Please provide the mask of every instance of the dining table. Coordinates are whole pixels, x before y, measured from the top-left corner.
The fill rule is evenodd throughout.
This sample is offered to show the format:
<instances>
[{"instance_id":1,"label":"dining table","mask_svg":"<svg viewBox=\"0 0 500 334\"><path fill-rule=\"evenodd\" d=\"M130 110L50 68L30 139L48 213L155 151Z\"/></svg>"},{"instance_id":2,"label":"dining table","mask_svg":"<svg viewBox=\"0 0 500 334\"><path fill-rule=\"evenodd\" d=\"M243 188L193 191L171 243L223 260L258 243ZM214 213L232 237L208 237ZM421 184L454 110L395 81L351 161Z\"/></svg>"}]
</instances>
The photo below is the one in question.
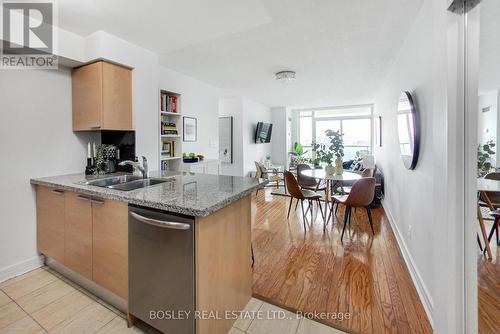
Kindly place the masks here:
<instances>
[{"instance_id":1,"label":"dining table","mask_svg":"<svg viewBox=\"0 0 500 334\"><path fill-rule=\"evenodd\" d=\"M478 220L480 227L482 236L485 243L485 247L488 259L492 259L492 254L490 245L488 241L487 234L482 213L480 207L479 200L482 200L488 207L491 211L495 211L495 207L488 196L488 192L500 192L500 181L491 179L477 178L478 203L477 208Z\"/></svg>"},{"instance_id":2,"label":"dining table","mask_svg":"<svg viewBox=\"0 0 500 334\"><path fill-rule=\"evenodd\" d=\"M328 216L327 212L331 199L332 189L336 189L333 187L340 187L341 193L345 193L343 187L345 182L350 182L355 181L361 178L361 175L353 172L344 171L341 175L332 174L328 174L322 169L310 169L301 171L302 175L315 178L315 179L324 181L325 185L325 193L326 191L325 200L325 204L324 225L326 226L328 222ZM332 217L333 220L333 214Z\"/></svg>"}]
</instances>

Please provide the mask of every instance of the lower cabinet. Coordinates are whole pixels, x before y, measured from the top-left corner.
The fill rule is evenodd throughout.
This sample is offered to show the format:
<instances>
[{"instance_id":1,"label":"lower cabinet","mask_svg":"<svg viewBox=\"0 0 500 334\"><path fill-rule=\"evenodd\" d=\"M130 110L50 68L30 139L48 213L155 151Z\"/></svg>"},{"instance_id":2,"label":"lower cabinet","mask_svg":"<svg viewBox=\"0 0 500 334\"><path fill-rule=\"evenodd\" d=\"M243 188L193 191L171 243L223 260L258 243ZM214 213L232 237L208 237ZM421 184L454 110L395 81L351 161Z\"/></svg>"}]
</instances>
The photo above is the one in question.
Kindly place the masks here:
<instances>
[{"instance_id":1,"label":"lower cabinet","mask_svg":"<svg viewBox=\"0 0 500 334\"><path fill-rule=\"evenodd\" d=\"M37 247L38 251L65 265L65 192L62 190L38 186L36 196L37 220Z\"/></svg>"},{"instance_id":2,"label":"lower cabinet","mask_svg":"<svg viewBox=\"0 0 500 334\"><path fill-rule=\"evenodd\" d=\"M108 200L101 200L93 199L92 204L93 244L92 265L93 281L98 284L125 299L128 299L128 208L127 203L118 201Z\"/></svg>"},{"instance_id":3,"label":"lower cabinet","mask_svg":"<svg viewBox=\"0 0 500 334\"><path fill-rule=\"evenodd\" d=\"M207 174L220 175L220 160L216 159L207 159L194 163L181 163L181 171L196 173Z\"/></svg>"},{"instance_id":4,"label":"lower cabinet","mask_svg":"<svg viewBox=\"0 0 500 334\"><path fill-rule=\"evenodd\" d=\"M124 202L101 199L68 191L64 191L41 186L37 186L37 248L39 252L49 257L126 300L128 299L128 204Z\"/></svg>"},{"instance_id":5,"label":"lower cabinet","mask_svg":"<svg viewBox=\"0 0 500 334\"><path fill-rule=\"evenodd\" d=\"M78 273L91 280L92 280L92 210L90 197L70 192L66 192L65 197L65 222L66 226L65 241L65 265L70 269Z\"/></svg>"}]
</instances>

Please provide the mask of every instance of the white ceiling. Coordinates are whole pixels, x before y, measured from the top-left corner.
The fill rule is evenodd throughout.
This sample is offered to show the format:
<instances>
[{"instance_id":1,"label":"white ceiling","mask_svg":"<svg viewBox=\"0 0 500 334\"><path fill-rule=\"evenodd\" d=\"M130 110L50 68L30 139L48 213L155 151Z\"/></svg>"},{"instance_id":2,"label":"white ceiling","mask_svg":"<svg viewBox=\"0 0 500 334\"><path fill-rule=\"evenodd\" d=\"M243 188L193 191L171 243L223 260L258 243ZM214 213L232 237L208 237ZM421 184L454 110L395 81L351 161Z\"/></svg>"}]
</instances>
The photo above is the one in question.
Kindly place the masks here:
<instances>
[{"instance_id":1,"label":"white ceiling","mask_svg":"<svg viewBox=\"0 0 500 334\"><path fill-rule=\"evenodd\" d=\"M372 103L375 92L387 74L422 4L422 0L261 0L149 0L143 1L95 0L59 0L59 20L61 27L84 36L98 30L105 31L161 54L161 64L221 88L228 89L232 95L243 95L271 106L290 106L301 107ZM274 73L281 70L293 70L297 72L297 81L289 85L280 84L274 80Z\"/></svg>"},{"instance_id":2,"label":"white ceiling","mask_svg":"<svg viewBox=\"0 0 500 334\"><path fill-rule=\"evenodd\" d=\"M170 51L255 27L270 22L271 18L259 0L111 0L58 0L59 12L59 26L64 29L86 37L95 31L102 30L133 43L159 53Z\"/></svg>"},{"instance_id":3,"label":"white ceiling","mask_svg":"<svg viewBox=\"0 0 500 334\"><path fill-rule=\"evenodd\" d=\"M500 5L500 1L496 0L486 0L481 2L480 15L481 20L480 29L480 34L479 83L479 92L486 92L494 90L500 90Z\"/></svg>"}]
</instances>

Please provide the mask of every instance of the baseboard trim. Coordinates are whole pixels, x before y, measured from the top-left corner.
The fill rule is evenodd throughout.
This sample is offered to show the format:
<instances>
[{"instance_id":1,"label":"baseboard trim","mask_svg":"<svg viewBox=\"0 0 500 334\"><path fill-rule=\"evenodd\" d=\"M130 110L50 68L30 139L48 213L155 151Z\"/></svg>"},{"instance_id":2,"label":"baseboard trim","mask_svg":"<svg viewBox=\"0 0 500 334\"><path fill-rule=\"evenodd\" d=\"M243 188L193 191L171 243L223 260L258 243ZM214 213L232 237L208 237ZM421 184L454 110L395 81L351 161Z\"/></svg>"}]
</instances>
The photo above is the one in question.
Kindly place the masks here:
<instances>
[{"instance_id":1,"label":"baseboard trim","mask_svg":"<svg viewBox=\"0 0 500 334\"><path fill-rule=\"evenodd\" d=\"M14 277L21 275L25 273L43 266L44 260L44 256L40 255L14 264L0 269L0 283Z\"/></svg>"},{"instance_id":2,"label":"baseboard trim","mask_svg":"<svg viewBox=\"0 0 500 334\"><path fill-rule=\"evenodd\" d=\"M423 305L428 318L433 329L434 327L434 321L432 316L432 312L434 309L434 303L432 298L423 280L407 246L404 238L397 225L394 218L391 213L382 201L382 206L385 212L392 229L393 229L398 245L407 267L409 269L410 275L415 286L420 299Z\"/></svg>"}]
</instances>

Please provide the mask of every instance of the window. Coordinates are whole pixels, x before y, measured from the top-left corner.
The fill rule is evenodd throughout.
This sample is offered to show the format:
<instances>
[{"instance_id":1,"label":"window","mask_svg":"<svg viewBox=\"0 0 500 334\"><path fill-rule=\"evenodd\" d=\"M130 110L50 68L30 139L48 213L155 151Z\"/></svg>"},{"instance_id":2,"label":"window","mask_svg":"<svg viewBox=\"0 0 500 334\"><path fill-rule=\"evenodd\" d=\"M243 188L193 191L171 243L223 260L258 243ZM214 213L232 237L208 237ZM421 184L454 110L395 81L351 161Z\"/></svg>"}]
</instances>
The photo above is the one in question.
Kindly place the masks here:
<instances>
[{"instance_id":1,"label":"window","mask_svg":"<svg viewBox=\"0 0 500 334\"><path fill-rule=\"evenodd\" d=\"M344 135L344 160L351 160L355 158L357 152L370 154L372 151L372 105L359 106L336 108L323 108L319 110L312 110L298 111L299 125L299 142L306 148L310 149L313 141L326 144L330 141L324 132L329 129L336 131L341 131Z\"/></svg>"}]
</instances>

